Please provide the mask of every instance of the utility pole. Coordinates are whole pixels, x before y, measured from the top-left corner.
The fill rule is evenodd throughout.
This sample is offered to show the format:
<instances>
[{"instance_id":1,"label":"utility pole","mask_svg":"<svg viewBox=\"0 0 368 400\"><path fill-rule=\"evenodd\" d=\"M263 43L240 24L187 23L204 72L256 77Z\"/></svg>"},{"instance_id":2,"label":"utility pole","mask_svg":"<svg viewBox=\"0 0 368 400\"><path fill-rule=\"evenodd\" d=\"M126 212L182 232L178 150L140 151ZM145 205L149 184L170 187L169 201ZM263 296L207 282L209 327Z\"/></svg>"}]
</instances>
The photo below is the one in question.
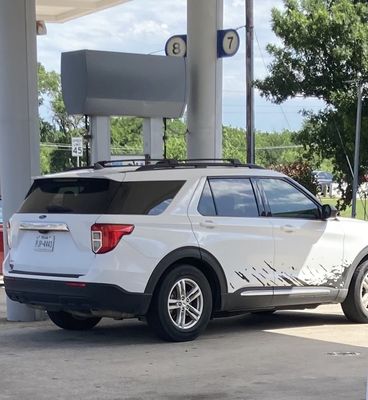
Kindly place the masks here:
<instances>
[{"instance_id":1,"label":"utility pole","mask_svg":"<svg viewBox=\"0 0 368 400\"><path fill-rule=\"evenodd\" d=\"M255 147L254 124L254 90L253 86L254 74L254 45L253 47L254 39L254 23L253 0L246 0L245 13L246 11L246 133L247 155L247 163L255 163Z\"/></svg>"},{"instance_id":2,"label":"utility pole","mask_svg":"<svg viewBox=\"0 0 368 400\"><path fill-rule=\"evenodd\" d=\"M358 190L359 176L360 154L360 146L361 124L362 102L362 98L363 80L359 75L357 82L357 108L356 127L355 148L354 163L353 184L353 188L352 193L353 191L352 206L352 218L356 218L356 199Z\"/></svg>"}]
</instances>

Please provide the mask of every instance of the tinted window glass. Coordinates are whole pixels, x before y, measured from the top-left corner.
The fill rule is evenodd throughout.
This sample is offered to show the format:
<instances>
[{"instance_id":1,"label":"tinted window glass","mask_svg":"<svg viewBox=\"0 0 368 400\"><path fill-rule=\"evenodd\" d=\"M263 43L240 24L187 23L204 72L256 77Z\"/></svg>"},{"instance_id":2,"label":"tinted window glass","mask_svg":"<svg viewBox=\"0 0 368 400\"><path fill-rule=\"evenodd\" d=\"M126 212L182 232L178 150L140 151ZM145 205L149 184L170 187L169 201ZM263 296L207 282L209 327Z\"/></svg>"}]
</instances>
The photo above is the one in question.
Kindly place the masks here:
<instances>
[{"instance_id":1,"label":"tinted window glass","mask_svg":"<svg viewBox=\"0 0 368 400\"><path fill-rule=\"evenodd\" d=\"M41 179L34 182L28 195L19 212L24 213L64 213L95 214L101 214L105 212L121 183L105 179L99 179L77 178L72 179L66 178L58 179Z\"/></svg>"},{"instance_id":2,"label":"tinted window glass","mask_svg":"<svg viewBox=\"0 0 368 400\"><path fill-rule=\"evenodd\" d=\"M207 181L204 188L198 205L198 209L199 213L205 216L214 216L216 215L216 211L213 199L212 194L208 181Z\"/></svg>"},{"instance_id":3,"label":"tinted window glass","mask_svg":"<svg viewBox=\"0 0 368 400\"><path fill-rule=\"evenodd\" d=\"M262 179L261 181L271 210L272 216L279 217L299 218L316 219L320 217L318 208L315 203L299 190L287 182L279 179Z\"/></svg>"},{"instance_id":4,"label":"tinted window glass","mask_svg":"<svg viewBox=\"0 0 368 400\"><path fill-rule=\"evenodd\" d=\"M35 181L19 212L24 213L64 213L87 214L127 214L156 215L162 213L168 206L183 184L183 181L146 181L121 183L106 179L81 178L71 179L63 178L59 179L42 179Z\"/></svg>"},{"instance_id":5,"label":"tinted window glass","mask_svg":"<svg viewBox=\"0 0 368 400\"><path fill-rule=\"evenodd\" d=\"M210 184L214 198L215 206L218 216L237 217L258 217L259 215L257 206L252 186L249 179L235 178L222 178L220 179L210 179Z\"/></svg>"},{"instance_id":6,"label":"tinted window glass","mask_svg":"<svg viewBox=\"0 0 368 400\"><path fill-rule=\"evenodd\" d=\"M184 181L142 181L138 182L123 182L110 207L110 213L115 214L128 214L151 215L157 215L162 213L169 205L184 183Z\"/></svg>"}]
</instances>

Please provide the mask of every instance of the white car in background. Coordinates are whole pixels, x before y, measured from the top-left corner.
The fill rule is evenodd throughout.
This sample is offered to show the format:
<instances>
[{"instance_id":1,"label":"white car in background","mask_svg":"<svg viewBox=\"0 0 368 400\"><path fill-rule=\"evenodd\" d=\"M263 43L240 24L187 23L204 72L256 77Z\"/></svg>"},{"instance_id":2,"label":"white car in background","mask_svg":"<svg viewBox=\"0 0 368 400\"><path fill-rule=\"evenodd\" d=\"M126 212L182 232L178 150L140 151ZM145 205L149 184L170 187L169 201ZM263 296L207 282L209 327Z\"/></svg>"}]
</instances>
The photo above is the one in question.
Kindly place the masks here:
<instances>
[{"instance_id":1,"label":"white car in background","mask_svg":"<svg viewBox=\"0 0 368 400\"><path fill-rule=\"evenodd\" d=\"M5 286L7 294L12 300L47 310L50 320L63 329L91 329L104 317L116 318L144 317L161 338L176 341L192 340L203 331L212 317L248 312L272 312L279 309L311 308L328 303L341 303L345 315L353 322L368 323L368 223L336 217L336 209L321 204L311 193L283 174L230 160L218 161L164 161L155 164L140 166L117 166L112 162L101 162L90 168L36 178L20 210L10 219L9 250L5 263Z\"/></svg>"}]
</instances>

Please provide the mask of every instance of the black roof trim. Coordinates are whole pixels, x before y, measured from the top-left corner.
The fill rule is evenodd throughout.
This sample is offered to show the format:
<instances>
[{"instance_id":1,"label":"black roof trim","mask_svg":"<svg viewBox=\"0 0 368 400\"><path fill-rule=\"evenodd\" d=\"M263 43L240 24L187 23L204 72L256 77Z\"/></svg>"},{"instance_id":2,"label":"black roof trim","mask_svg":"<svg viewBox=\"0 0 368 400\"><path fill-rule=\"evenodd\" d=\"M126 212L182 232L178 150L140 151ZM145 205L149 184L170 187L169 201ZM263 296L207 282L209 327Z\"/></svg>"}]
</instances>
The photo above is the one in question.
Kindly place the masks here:
<instances>
[{"instance_id":1,"label":"black roof trim","mask_svg":"<svg viewBox=\"0 0 368 400\"><path fill-rule=\"evenodd\" d=\"M163 160L158 162L154 164L150 164L139 167L137 171L153 170L162 169L187 168L202 168L218 166L219 167L244 167L258 169L262 169L264 168L255 164L242 164L239 160L235 159L184 159L182 160Z\"/></svg>"},{"instance_id":2,"label":"black roof trim","mask_svg":"<svg viewBox=\"0 0 368 400\"><path fill-rule=\"evenodd\" d=\"M221 167L244 167L256 169L264 169L260 166L255 164L246 164L242 163L237 159L225 158L227 159L184 159L180 160L172 159L157 159L141 158L139 159L127 159L103 161L99 161L95 163L93 168L96 170L100 169L118 167L137 167L136 171L141 171L165 169L184 168L203 168L216 166Z\"/></svg>"},{"instance_id":3,"label":"black roof trim","mask_svg":"<svg viewBox=\"0 0 368 400\"><path fill-rule=\"evenodd\" d=\"M137 167L136 171L140 171L164 169L185 168L203 168L216 166L221 167L244 167L256 169L263 169L263 167L253 164L243 164L237 159L225 158L227 159L184 159L180 160L172 159L156 159L143 158L139 159L127 159L95 162L94 169L104 169L104 168L136 166Z\"/></svg>"}]
</instances>

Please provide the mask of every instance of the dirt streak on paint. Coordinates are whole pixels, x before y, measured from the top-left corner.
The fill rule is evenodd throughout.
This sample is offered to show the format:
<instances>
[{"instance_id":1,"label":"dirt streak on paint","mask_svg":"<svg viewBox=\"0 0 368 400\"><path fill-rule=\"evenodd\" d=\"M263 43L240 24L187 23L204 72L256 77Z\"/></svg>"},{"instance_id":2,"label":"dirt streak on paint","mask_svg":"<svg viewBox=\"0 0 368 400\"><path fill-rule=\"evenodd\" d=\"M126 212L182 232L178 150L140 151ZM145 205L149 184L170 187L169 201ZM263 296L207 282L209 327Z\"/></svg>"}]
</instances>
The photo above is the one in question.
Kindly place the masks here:
<instances>
[{"instance_id":1,"label":"dirt streak on paint","mask_svg":"<svg viewBox=\"0 0 368 400\"><path fill-rule=\"evenodd\" d=\"M255 274L252 274L254 278L255 278L264 286L265 286L264 282L258 278Z\"/></svg>"},{"instance_id":2,"label":"dirt streak on paint","mask_svg":"<svg viewBox=\"0 0 368 400\"><path fill-rule=\"evenodd\" d=\"M235 271L236 274L241 278L245 280L249 283L250 281L243 273L239 271Z\"/></svg>"},{"instance_id":3,"label":"dirt streak on paint","mask_svg":"<svg viewBox=\"0 0 368 400\"><path fill-rule=\"evenodd\" d=\"M327 269L321 264L319 264L320 267L326 272L327 272Z\"/></svg>"},{"instance_id":4,"label":"dirt streak on paint","mask_svg":"<svg viewBox=\"0 0 368 400\"><path fill-rule=\"evenodd\" d=\"M264 260L264 263L274 272L276 272L276 269L274 268L268 263Z\"/></svg>"}]
</instances>

